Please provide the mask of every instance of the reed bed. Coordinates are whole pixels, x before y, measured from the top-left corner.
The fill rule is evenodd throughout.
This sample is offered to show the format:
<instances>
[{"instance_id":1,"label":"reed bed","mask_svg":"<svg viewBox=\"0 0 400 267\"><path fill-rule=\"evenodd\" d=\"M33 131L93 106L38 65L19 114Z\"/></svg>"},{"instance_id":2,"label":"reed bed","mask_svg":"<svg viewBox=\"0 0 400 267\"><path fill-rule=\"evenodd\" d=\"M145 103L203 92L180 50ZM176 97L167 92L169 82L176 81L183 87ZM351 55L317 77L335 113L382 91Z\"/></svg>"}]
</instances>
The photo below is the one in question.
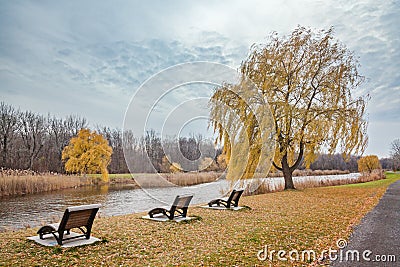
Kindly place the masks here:
<instances>
[{"instance_id":1,"label":"reed bed","mask_svg":"<svg viewBox=\"0 0 400 267\"><path fill-rule=\"evenodd\" d=\"M56 173L40 173L29 170L22 170L0 169L0 197L16 195L20 195L43 192L83 186L90 185L96 182L96 176L90 176L86 177L78 176L61 175ZM187 172L189 173L133 174L134 180L130 174L113 174L111 178L111 183L131 183L135 184L139 187L149 188L154 187L189 186L205 183L213 182L219 179L225 178L225 173L211 172ZM295 177L294 180L296 188L301 189L311 187L315 187L337 185L370 181L380 179L381 174L374 173L367 175L360 176L357 180L345 178L341 179L316 179L311 176L323 176L348 174L348 171L330 170L296 170L292 176L303 176L300 180ZM266 176L256 176L263 179L254 179L256 181L248 185L245 194L250 195L282 191L284 188L283 178L277 178L282 176L277 173L273 173L268 176L273 176L276 178L262 178ZM276 179L282 180L279 183Z\"/></svg>"},{"instance_id":2,"label":"reed bed","mask_svg":"<svg viewBox=\"0 0 400 267\"><path fill-rule=\"evenodd\" d=\"M176 185L181 186L189 186L198 184L207 183L213 182L225 176L221 173L215 172L190 172L188 173L181 173L167 174L163 174L164 177L170 182Z\"/></svg>"},{"instance_id":3,"label":"reed bed","mask_svg":"<svg viewBox=\"0 0 400 267\"><path fill-rule=\"evenodd\" d=\"M43 174L36 174L34 175L4 176L6 175L0 176L0 197L18 195L22 195L43 192L76 187L93 184L91 178L76 176L59 175Z\"/></svg>"},{"instance_id":4,"label":"reed bed","mask_svg":"<svg viewBox=\"0 0 400 267\"><path fill-rule=\"evenodd\" d=\"M165 187L180 186L188 186L200 184L213 182L219 179L224 177L224 173L212 172L190 172L186 173L157 173L151 174L147 173L141 174L133 174L134 178L138 185L145 188Z\"/></svg>"},{"instance_id":5,"label":"reed bed","mask_svg":"<svg viewBox=\"0 0 400 267\"><path fill-rule=\"evenodd\" d=\"M348 170L317 170L306 169L302 170L294 170L293 175L293 177L302 176L314 176L333 175L337 175L348 174L351 172ZM283 177L283 173L281 172L272 172L268 174L268 177Z\"/></svg>"},{"instance_id":6,"label":"reed bed","mask_svg":"<svg viewBox=\"0 0 400 267\"><path fill-rule=\"evenodd\" d=\"M16 195L22 195L77 187L95 184L99 178L95 175L88 175L87 177L79 176L62 175L54 173L39 173L28 170L18 170L0 169L0 197ZM215 172L201 172L197 173L175 173L153 174L133 174L134 180L130 174L124 174L120 175L116 174L110 175L110 182L115 183L134 184L138 187L158 187L181 186L189 186L204 183L212 182L220 178L223 174Z\"/></svg>"},{"instance_id":7,"label":"reed bed","mask_svg":"<svg viewBox=\"0 0 400 267\"><path fill-rule=\"evenodd\" d=\"M51 172L46 172L42 173L27 169L28 170L14 169L10 169L1 167L0 170L0 177L20 176L33 176L52 175L58 175L57 173Z\"/></svg>"},{"instance_id":8,"label":"reed bed","mask_svg":"<svg viewBox=\"0 0 400 267\"><path fill-rule=\"evenodd\" d=\"M383 179L385 178L385 174L381 170L377 170L369 174L364 174L360 175L356 174L349 176L345 174L325 175L321 175L318 177L308 176L304 176L294 177L293 180L296 189L300 189L301 190L307 188L333 186L368 182ZM276 192L284 190L284 179L280 177L270 178L254 179L249 183L244 183L243 186L245 189L244 195L253 195L269 193Z\"/></svg>"}]
</instances>

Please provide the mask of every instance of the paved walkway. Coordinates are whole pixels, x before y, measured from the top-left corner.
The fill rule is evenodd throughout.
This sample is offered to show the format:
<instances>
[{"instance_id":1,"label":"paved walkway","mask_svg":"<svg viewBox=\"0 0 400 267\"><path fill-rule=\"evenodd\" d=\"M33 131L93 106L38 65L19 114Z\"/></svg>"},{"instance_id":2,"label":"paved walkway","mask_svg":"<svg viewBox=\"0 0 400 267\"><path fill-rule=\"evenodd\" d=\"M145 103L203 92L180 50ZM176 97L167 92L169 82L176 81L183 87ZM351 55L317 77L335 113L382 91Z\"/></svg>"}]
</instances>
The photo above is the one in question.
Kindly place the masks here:
<instances>
[{"instance_id":1,"label":"paved walkway","mask_svg":"<svg viewBox=\"0 0 400 267\"><path fill-rule=\"evenodd\" d=\"M345 249L338 254L338 259L330 265L335 267L340 266L400 266L400 180L390 185L382 198L376 207L363 218L360 224L355 229ZM357 250L359 254L359 260L357 260L357 253L353 250ZM340 262L340 255L342 255L342 262ZM362 256L364 252L365 257ZM370 254L368 250L372 252Z\"/></svg>"}]
</instances>

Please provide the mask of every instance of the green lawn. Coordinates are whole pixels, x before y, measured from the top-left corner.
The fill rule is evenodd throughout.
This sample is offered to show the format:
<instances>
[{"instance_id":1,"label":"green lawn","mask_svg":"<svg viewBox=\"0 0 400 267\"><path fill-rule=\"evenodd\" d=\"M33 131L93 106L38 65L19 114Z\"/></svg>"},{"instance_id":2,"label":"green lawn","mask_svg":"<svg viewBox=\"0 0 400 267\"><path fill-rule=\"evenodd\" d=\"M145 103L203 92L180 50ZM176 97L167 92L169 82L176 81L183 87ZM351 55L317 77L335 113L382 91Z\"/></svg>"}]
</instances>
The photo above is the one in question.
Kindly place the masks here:
<instances>
[{"instance_id":1,"label":"green lawn","mask_svg":"<svg viewBox=\"0 0 400 267\"><path fill-rule=\"evenodd\" d=\"M395 173L391 172L386 172L385 175L386 175L386 179L379 180L371 182L366 183L362 183L354 184L343 185L343 187L363 188L386 186L387 186L394 182L398 180L400 180L400 172Z\"/></svg>"},{"instance_id":2,"label":"green lawn","mask_svg":"<svg viewBox=\"0 0 400 267\"><path fill-rule=\"evenodd\" d=\"M257 260L257 253L267 245L269 250L314 250L318 253L330 247L335 249L338 238L347 239L354 225L370 210L376 205L390 183L400 179L400 174L388 174L385 180L361 184L332 187L315 188L245 197L241 198L241 204L253 208L236 212L230 211L218 211L193 207L189 208L189 215L202 217L201 219L186 223L159 223L140 219L141 214L136 214L96 219L93 229L93 235L102 239L100 243L84 247L67 249L42 247L25 238L34 235L37 229L28 229L20 231L0 233L0 266L120 266L269 266L270 262ZM275 257L271 266L300 266L306 262L277 261Z\"/></svg>"}]
</instances>

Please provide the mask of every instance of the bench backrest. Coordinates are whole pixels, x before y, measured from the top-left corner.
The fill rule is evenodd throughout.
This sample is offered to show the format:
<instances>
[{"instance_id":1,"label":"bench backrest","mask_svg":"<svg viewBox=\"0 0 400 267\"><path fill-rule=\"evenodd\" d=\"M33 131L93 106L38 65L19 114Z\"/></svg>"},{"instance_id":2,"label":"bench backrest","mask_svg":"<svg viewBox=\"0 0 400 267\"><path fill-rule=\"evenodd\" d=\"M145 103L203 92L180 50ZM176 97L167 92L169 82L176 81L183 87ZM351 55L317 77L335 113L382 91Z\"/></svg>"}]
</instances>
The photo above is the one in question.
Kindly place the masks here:
<instances>
[{"instance_id":1,"label":"bench backrest","mask_svg":"<svg viewBox=\"0 0 400 267\"><path fill-rule=\"evenodd\" d=\"M228 206L230 203L234 203L235 206L238 206L238 202L241 196L244 191L243 189L237 190L233 189L233 190L229 197L227 203L228 201Z\"/></svg>"},{"instance_id":2,"label":"bench backrest","mask_svg":"<svg viewBox=\"0 0 400 267\"><path fill-rule=\"evenodd\" d=\"M186 208L190 205L189 204L193 197L193 195L185 195L181 196L177 195L172 205L172 207L181 208L179 209Z\"/></svg>"},{"instance_id":3,"label":"bench backrest","mask_svg":"<svg viewBox=\"0 0 400 267\"><path fill-rule=\"evenodd\" d=\"M59 229L62 230L68 230L74 228L85 226L86 228L91 227L91 226L100 207L100 205L98 204L93 204L91 205L86 205L70 207L65 210L63 217L60 223Z\"/></svg>"}]
</instances>

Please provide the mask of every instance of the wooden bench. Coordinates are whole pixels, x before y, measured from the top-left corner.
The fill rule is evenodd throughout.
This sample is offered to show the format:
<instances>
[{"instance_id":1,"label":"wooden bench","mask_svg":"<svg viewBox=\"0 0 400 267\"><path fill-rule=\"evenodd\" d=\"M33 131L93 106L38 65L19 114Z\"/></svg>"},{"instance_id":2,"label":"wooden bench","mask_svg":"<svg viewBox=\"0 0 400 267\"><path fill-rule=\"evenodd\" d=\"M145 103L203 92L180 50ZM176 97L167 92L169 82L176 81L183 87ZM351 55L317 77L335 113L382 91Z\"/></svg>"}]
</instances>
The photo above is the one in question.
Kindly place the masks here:
<instances>
[{"instance_id":1,"label":"wooden bench","mask_svg":"<svg viewBox=\"0 0 400 267\"><path fill-rule=\"evenodd\" d=\"M162 214L168 217L168 219L172 220L177 217L186 217L189 204L193 197L193 195L185 195L181 196L177 195L170 209L169 210L165 208L157 208L153 209L148 212L149 217L152 218L157 214ZM177 213L177 215L174 214Z\"/></svg>"},{"instance_id":2,"label":"wooden bench","mask_svg":"<svg viewBox=\"0 0 400 267\"><path fill-rule=\"evenodd\" d=\"M56 239L58 244L62 246L63 240L64 241L81 237L85 237L86 239L90 239L91 230L92 228L93 222L99 209L101 205L99 204L94 204L90 205L85 205L69 207L65 210L64 214L60 223L53 224L49 224L40 228L37 233L39 235L40 239L44 239L44 234L52 234ZM72 237L64 237L70 235L70 230L74 228L79 229L82 233L81 235L77 235Z\"/></svg>"},{"instance_id":3,"label":"wooden bench","mask_svg":"<svg viewBox=\"0 0 400 267\"><path fill-rule=\"evenodd\" d=\"M243 189L237 190L233 189L229 197L229 198L216 199L209 202L207 206L211 207L214 205L220 206L221 205L225 206L227 208L231 208L231 206L236 207L238 207L240 197L244 191Z\"/></svg>"}]
</instances>

